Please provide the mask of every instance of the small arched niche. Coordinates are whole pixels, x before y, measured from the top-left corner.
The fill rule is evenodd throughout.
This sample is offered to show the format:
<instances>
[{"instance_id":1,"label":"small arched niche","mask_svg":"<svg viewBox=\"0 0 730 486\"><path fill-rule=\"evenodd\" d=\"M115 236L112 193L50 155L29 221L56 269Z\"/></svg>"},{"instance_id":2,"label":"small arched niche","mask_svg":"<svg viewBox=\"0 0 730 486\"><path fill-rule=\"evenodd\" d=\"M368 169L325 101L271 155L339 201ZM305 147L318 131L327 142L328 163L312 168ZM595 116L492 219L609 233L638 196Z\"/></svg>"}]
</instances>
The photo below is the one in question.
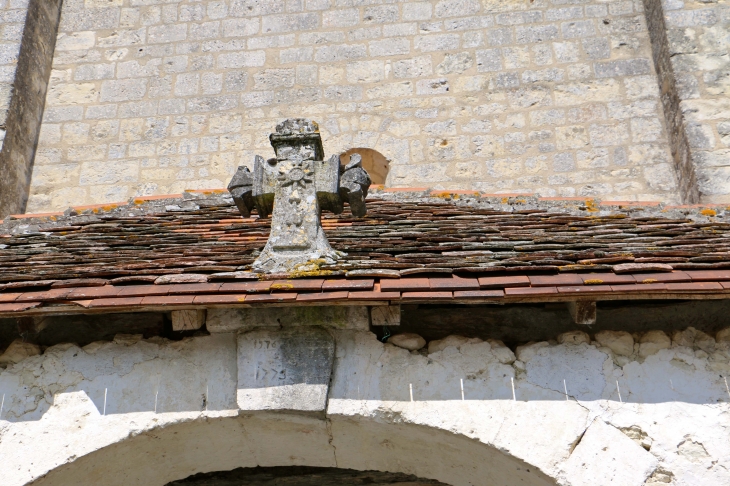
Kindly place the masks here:
<instances>
[{"instance_id":1,"label":"small arched niche","mask_svg":"<svg viewBox=\"0 0 730 486\"><path fill-rule=\"evenodd\" d=\"M364 148L355 148L345 151L340 157L342 164L347 165L350 161L350 157L353 153L357 153L361 155L363 168L367 171L371 178L372 184L381 185L385 183L389 170L389 161L380 153L372 149Z\"/></svg>"}]
</instances>

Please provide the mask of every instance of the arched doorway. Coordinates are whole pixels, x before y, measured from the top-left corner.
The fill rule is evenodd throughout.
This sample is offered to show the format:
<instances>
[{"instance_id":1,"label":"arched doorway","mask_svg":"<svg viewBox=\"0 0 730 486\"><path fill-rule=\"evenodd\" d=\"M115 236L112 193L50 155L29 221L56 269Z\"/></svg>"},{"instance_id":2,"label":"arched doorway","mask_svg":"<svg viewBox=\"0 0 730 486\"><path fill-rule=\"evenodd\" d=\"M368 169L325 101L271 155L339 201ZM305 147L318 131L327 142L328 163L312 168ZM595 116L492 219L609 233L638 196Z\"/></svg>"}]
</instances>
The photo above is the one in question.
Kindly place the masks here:
<instances>
[{"instance_id":1,"label":"arched doorway","mask_svg":"<svg viewBox=\"0 0 730 486\"><path fill-rule=\"evenodd\" d=\"M198 474L230 471L240 468L270 468L300 466L343 470L368 471L405 475L432 481L428 486L443 484L450 486L555 486L556 482L537 468L480 441L439 429L394 422L375 417L330 416L326 419L285 413L254 413L219 417L201 416L193 419L175 421L157 429L134 433L119 441L63 463L31 483L35 486L76 486L80 484L114 486L181 486L186 484L180 482ZM193 486L231 486L224 483L210 485L203 482Z\"/></svg>"},{"instance_id":2,"label":"arched doorway","mask_svg":"<svg viewBox=\"0 0 730 486\"><path fill-rule=\"evenodd\" d=\"M416 486L449 486L437 481L419 478L413 475L375 471L358 471L350 469L311 467L301 466L286 466L280 467L239 468L229 471L202 473L194 475L182 480L170 482L165 486L360 486L364 485L383 486L389 485Z\"/></svg>"},{"instance_id":3,"label":"arched doorway","mask_svg":"<svg viewBox=\"0 0 730 486\"><path fill-rule=\"evenodd\" d=\"M351 154L356 153L360 154L362 158L362 166L367 171L371 178L373 184L385 184L389 170L389 162L382 154L374 150L367 148L352 148L340 155L341 162L345 165L349 164Z\"/></svg>"}]
</instances>

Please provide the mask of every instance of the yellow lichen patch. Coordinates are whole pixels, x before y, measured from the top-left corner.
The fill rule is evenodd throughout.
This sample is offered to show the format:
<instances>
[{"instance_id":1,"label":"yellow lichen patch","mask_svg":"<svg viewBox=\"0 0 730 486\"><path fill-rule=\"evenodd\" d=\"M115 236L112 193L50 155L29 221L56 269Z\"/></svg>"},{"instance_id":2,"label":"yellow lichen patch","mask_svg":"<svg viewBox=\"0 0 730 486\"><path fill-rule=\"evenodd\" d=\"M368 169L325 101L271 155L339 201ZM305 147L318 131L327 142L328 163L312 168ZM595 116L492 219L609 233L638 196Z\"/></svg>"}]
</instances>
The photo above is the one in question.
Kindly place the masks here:
<instances>
[{"instance_id":1,"label":"yellow lichen patch","mask_svg":"<svg viewBox=\"0 0 730 486\"><path fill-rule=\"evenodd\" d=\"M599 210L596 203L594 199L586 199L585 202L586 210L590 212L596 212Z\"/></svg>"},{"instance_id":2,"label":"yellow lichen patch","mask_svg":"<svg viewBox=\"0 0 730 486\"><path fill-rule=\"evenodd\" d=\"M503 204L507 204L509 200L509 198L505 197L504 198L503 197L501 201L502 203Z\"/></svg>"},{"instance_id":3,"label":"yellow lichen patch","mask_svg":"<svg viewBox=\"0 0 730 486\"><path fill-rule=\"evenodd\" d=\"M333 271L329 270L321 270L320 268L322 264L326 264L326 260L322 259L315 259L302 263L296 266L294 270L289 274L291 278L302 278L311 277L328 276L333 274Z\"/></svg>"},{"instance_id":4,"label":"yellow lichen patch","mask_svg":"<svg viewBox=\"0 0 730 486\"><path fill-rule=\"evenodd\" d=\"M647 278L642 281L643 284L647 284L658 283L658 280L656 279Z\"/></svg>"},{"instance_id":5,"label":"yellow lichen patch","mask_svg":"<svg viewBox=\"0 0 730 486\"><path fill-rule=\"evenodd\" d=\"M717 211L712 209L704 209L700 211L701 214L705 216L715 216L717 215Z\"/></svg>"},{"instance_id":6,"label":"yellow lichen patch","mask_svg":"<svg viewBox=\"0 0 730 486\"><path fill-rule=\"evenodd\" d=\"M239 296L241 297L237 297L236 300L240 302L244 302L245 298L245 296Z\"/></svg>"},{"instance_id":7,"label":"yellow lichen patch","mask_svg":"<svg viewBox=\"0 0 730 486\"><path fill-rule=\"evenodd\" d=\"M294 285L289 283L279 283L275 284L272 284L270 287L271 290L290 290L294 288Z\"/></svg>"},{"instance_id":8,"label":"yellow lichen patch","mask_svg":"<svg viewBox=\"0 0 730 486\"><path fill-rule=\"evenodd\" d=\"M603 284L604 281L601 279L588 279L584 281L584 284L589 285L598 285Z\"/></svg>"}]
</instances>

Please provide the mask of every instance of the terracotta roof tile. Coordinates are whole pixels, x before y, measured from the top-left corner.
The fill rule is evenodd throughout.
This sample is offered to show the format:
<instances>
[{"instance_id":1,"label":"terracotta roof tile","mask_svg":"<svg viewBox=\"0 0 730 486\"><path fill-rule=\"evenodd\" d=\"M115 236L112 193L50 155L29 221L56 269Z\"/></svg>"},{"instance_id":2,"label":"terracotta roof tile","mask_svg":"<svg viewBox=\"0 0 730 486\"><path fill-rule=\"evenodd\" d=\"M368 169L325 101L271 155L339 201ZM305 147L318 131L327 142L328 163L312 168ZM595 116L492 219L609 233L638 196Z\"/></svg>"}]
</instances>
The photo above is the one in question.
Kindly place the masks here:
<instances>
[{"instance_id":1,"label":"terracotta roof tile","mask_svg":"<svg viewBox=\"0 0 730 486\"><path fill-rule=\"evenodd\" d=\"M430 282L428 278L402 278L400 279L384 280L380 282L380 287L383 292L394 291L407 291L426 290L430 289Z\"/></svg>"},{"instance_id":2,"label":"terracotta roof tile","mask_svg":"<svg viewBox=\"0 0 730 486\"><path fill-rule=\"evenodd\" d=\"M39 302L25 302L23 303L4 303L0 304L0 312L21 312L33 308L40 306L42 304Z\"/></svg>"},{"instance_id":3,"label":"terracotta roof tile","mask_svg":"<svg viewBox=\"0 0 730 486\"><path fill-rule=\"evenodd\" d=\"M720 269L716 270L687 270L685 273L690 277L692 281L717 281L730 280L730 269Z\"/></svg>"},{"instance_id":4,"label":"terracotta roof tile","mask_svg":"<svg viewBox=\"0 0 730 486\"><path fill-rule=\"evenodd\" d=\"M348 300L394 300L400 298L400 292L390 292L360 291L348 292Z\"/></svg>"},{"instance_id":5,"label":"terracotta roof tile","mask_svg":"<svg viewBox=\"0 0 730 486\"><path fill-rule=\"evenodd\" d=\"M111 307L119 307L138 306L142 304L143 297L126 297L122 298L105 298L92 300L89 306L90 308Z\"/></svg>"},{"instance_id":6,"label":"terracotta roof tile","mask_svg":"<svg viewBox=\"0 0 730 486\"><path fill-rule=\"evenodd\" d=\"M557 287L558 293L562 294L566 294L595 293L606 293L612 291L610 287L606 285L602 286L581 285L579 286L561 286Z\"/></svg>"},{"instance_id":7,"label":"terracotta roof tile","mask_svg":"<svg viewBox=\"0 0 730 486\"><path fill-rule=\"evenodd\" d=\"M530 286L530 279L526 276L510 276L508 277L483 277L478 279L481 289L509 288L514 287L526 287Z\"/></svg>"},{"instance_id":8,"label":"terracotta roof tile","mask_svg":"<svg viewBox=\"0 0 730 486\"><path fill-rule=\"evenodd\" d=\"M682 283L667 283L666 286L669 291L682 291L680 292L689 291L712 291L723 290L723 286L718 282L684 282Z\"/></svg>"},{"instance_id":9,"label":"terracotta roof tile","mask_svg":"<svg viewBox=\"0 0 730 486\"><path fill-rule=\"evenodd\" d=\"M117 297L132 297L143 296L166 295L169 293L169 285L133 285L129 286L119 287L119 292L117 293Z\"/></svg>"},{"instance_id":10,"label":"terracotta roof tile","mask_svg":"<svg viewBox=\"0 0 730 486\"><path fill-rule=\"evenodd\" d=\"M335 292L303 293L299 293L296 299L297 301L312 302L326 301L341 300L347 300L349 292L347 291L333 291Z\"/></svg>"},{"instance_id":11,"label":"terracotta roof tile","mask_svg":"<svg viewBox=\"0 0 730 486\"><path fill-rule=\"evenodd\" d=\"M170 284L168 294L202 294L215 293L219 291L221 284L217 283L194 283L190 284Z\"/></svg>"},{"instance_id":12,"label":"terracotta roof tile","mask_svg":"<svg viewBox=\"0 0 730 486\"><path fill-rule=\"evenodd\" d=\"M635 284L636 280L633 275L620 275L604 272L606 273L599 273L579 274L579 276L582 280L584 285L610 285L631 284Z\"/></svg>"},{"instance_id":13,"label":"terracotta roof tile","mask_svg":"<svg viewBox=\"0 0 730 486\"><path fill-rule=\"evenodd\" d=\"M369 290L373 288L374 284L374 279L338 279L336 280L325 280L322 286L323 291L352 290Z\"/></svg>"},{"instance_id":14,"label":"terracotta roof tile","mask_svg":"<svg viewBox=\"0 0 730 486\"><path fill-rule=\"evenodd\" d=\"M431 290L480 290L479 280L475 278L464 278L454 277L452 278L429 278L429 281Z\"/></svg>"},{"instance_id":15,"label":"terracotta roof tile","mask_svg":"<svg viewBox=\"0 0 730 486\"><path fill-rule=\"evenodd\" d=\"M251 294L246 296L245 303L273 303L280 302L295 301L297 297L297 293L291 292L276 292L278 293L266 294Z\"/></svg>"},{"instance_id":16,"label":"terracotta roof tile","mask_svg":"<svg viewBox=\"0 0 730 486\"><path fill-rule=\"evenodd\" d=\"M92 299L104 297L116 297L122 288L109 285L96 287L83 287L71 289L66 298L71 299L81 299L88 298Z\"/></svg>"},{"instance_id":17,"label":"terracotta roof tile","mask_svg":"<svg viewBox=\"0 0 730 486\"><path fill-rule=\"evenodd\" d=\"M666 291L667 289L666 284L662 283L650 283L646 284L640 283L639 284L629 285L623 285L617 286L611 285L612 292L633 293L651 292Z\"/></svg>"},{"instance_id":18,"label":"terracotta roof tile","mask_svg":"<svg viewBox=\"0 0 730 486\"><path fill-rule=\"evenodd\" d=\"M15 301L18 302L41 301L48 301L61 300L65 299L72 289L51 289L53 290L30 292L26 292L17 297Z\"/></svg>"},{"instance_id":19,"label":"terracotta roof tile","mask_svg":"<svg viewBox=\"0 0 730 486\"><path fill-rule=\"evenodd\" d=\"M542 275L530 276L529 279L532 287L544 287L572 285L582 285L583 281L579 275L575 274L565 274L561 275Z\"/></svg>"},{"instance_id":20,"label":"terracotta roof tile","mask_svg":"<svg viewBox=\"0 0 730 486\"><path fill-rule=\"evenodd\" d=\"M449 300L453 299L453 293L445 291L417 291L413 292L404 292L400 295L402 300Z\"/></svg>"},{"instance_id":21,"label":"terracotta roof tile","mask_svg":"<svg viewBox=\"0 0 730 486\"><path fill-rule=\"evenodd\" d=\"M272 282L266 281L257 281L255 282L248 282L226 283L222 284L220 288L220 292L243 292L248 293L269 292Z\"/></svg>"},{"instance_id":22,"label":"terracotta roof tile","mask_svg":"<svg viewBox=\"0 0 730 486\"><path fill-rule=\"evenodd\" d=\"M190 295L162 295L160 296L151 296L143 297L142 301L142 305L183 305L192 304L196 296Z\"/></svg>"},{"instance_id":23,"label":"terracotta roof tile","mask_svg":"<svg viewBox=\"0 0 730 486\"><path fill-rule=\"evenodd\" d=\"M634 275L634 277L638 283L653 283L686 282L690 282L691 278L688 274L682 271L674 271L670 273L643 273Z\"/></svg>"},{"instance_id":24,"label":"terracotta roof tile","mask_svg":"<svg viewBox=\"0 0 730 486\"><path fill-rule=\"evenodd\" d=\"M272 282L270 288L272 291L295 292L300 291L305 292L320 291L324 282L324 279L292 279L290 280L276 280Z\"/></svg>"},{"instance_id":25,"label":"terracotta roof tile","mask_svg":"<svg viewBox=\"0 0 730 486\"><path fill-rule=\"evenodd\" d=\"M108 284L108 280L104 279L70 279L66 280L61 280L53 283L51 287L54 288L89 287L103 286Z\"/></svg>"},{"instance_id":26,"label":"terracotta roof tile","mask_svg":"<svg viewBox=\"0 0 730 486\"><path fill-rule=\"evenodd\" d=\"M470 299L477 298L481 299L500 298L504 297L504 290L471 290L469 291L454 291L454 299Z\"/></svg>"},{"instance_id":27,"label":"terracotta roof tile","mask_svg":"<svg viewBox=\"0 0 730 486\"><path fill-rule=\"evenodd\" d=\"M0 293L0 303L4 303L13 302L23 293Z\"/></svg>"},{"instance_id":28,"label":"terracotta roof tile","mask_svg":"<svg viewBox=\"0 0 730 486\"><path fill-rule=\"evenodd\" d=\"M368 199L368 215L364 218L323 213L323 226L333 247L348 254L335 264L321 266L322 277L292 278L288 275L260 276L251 273L251 265L268 238L270 219L242 218L228 198L200 195L199 210L170 209L153 197L129 206L97 205L79 216L55 216L35 219L39 233L26 233L31 214L20 220L6 219L0 228L0 294L0 303L72 300L82 306L134 306L153 297L191 297L194 303L239 302L242 295L255 297L250 302L291 302L340 297L350 300L399 300L403 293L424 292L423 296L455 291L460 299L488 298L505 288L507 297L606 292L634 293L666 291L670 288L722 292L717 285L675 287L680 284L730 281L730 223L726 222L728 209L717 206L715 218L702 219L701 208L643 211L637 207L599 209L586 198L537 200L534 196L522 194L484 195L477 203L467 196L457 205L447 199L461 195L446 189L430 199L424 189L415 189L420 199L404 200L385 195ZM202 283L142 284L192 278ZM161 302L189 301L164 298Z\"/></svg>"},{"instance_id":29,"label":"terracotta roof tile","mask_svg":"<svg viewBox=\"0 0 730 486\"><path fill-rule=\"evenodd\" d=\"M193 301L194 304L239 304L245 302L246 295L236 294L216 294L214 295L200 295L195 297Z\"/></svg>"},{"instance_id":30,"label":"terracotta roof tile","mask_svg":"<svg viewBox=\"0 0 730 486\"><path fill-rule=\"evenodd\" d=\"M522 296L535 296L542 295L557 294L558 292L556 287L517 287L513 288L505 288L505 297Z\"/></svg>"}]
</instances>

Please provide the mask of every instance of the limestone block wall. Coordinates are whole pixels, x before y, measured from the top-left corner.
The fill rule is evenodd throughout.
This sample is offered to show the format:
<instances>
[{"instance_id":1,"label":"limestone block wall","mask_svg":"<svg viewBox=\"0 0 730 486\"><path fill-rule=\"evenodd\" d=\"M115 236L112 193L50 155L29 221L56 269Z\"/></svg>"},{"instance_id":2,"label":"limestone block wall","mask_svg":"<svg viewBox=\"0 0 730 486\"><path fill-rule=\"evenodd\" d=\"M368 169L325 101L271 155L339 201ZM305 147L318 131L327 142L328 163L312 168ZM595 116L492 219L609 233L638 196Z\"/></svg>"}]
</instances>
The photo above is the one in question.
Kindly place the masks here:
<instances>
[{"instance_id":1,"label":"limestone block wall","mask_svg":"<svg viewBox=\"0 0 730 486\"><path fill-rule=\"evenodd\" d=\"M251 367L251 348L264 354L280 330L269 328L271 340L257 339L261 332L212 334L175 342L118 335L113 342L92 343L84 347L61 343L0 370L0 455L3 459L3 485L55 486L82 483L92 477L98 484L159 486L200 472L223 471L239 467L302 465L401 472L458 486L481 485L641 486L645 485L712 486L730 483L729 392L725 379L730 370L729 330L719 332L717 340L692 328L668 336L659 330L637 335L604 331L591 337L581 331L557 335L557 340L529 344L512 350L499 342L451 336L417 352L382 343L368 331L327 329L335 345L325 411L292 413L283 404L296 397L296 390L277 385L277 376L295 376L314 364L296 359L271 374L266 359ZM267 392L265 401L251 402L244 397L252 391ZM276 356L297 356L296 340ZM297 402L306 402L312 398L302 393Z\"/></svg>"},{"instance_id":2,"label":"limestone block wall","mask_svg":"<svg viewBox=\"0 0 730 486\"><path fill-rule=\"evenodd\" d=\"M18 57L20 50L21 40L26 17L28 4L27 0L4 1L0 6L0 134L0 148L6 132L6 120L12 94L12 87L15 76Z\"/></svg>"},{"instance_id":3,"label":"limestone block wall","mask_svg":"<svg viewBox=\"0 0 730 486\"><path fill-rule=\"evenodd\" d=\"M725 0L707 2L699 0L663 0L663 4L671 62L676 78L677 89L680 100L680 110L697 178L700 199L704 202L730 203L730 3Z\"/></svg>"},{"instance_id":4,"label":"limestone block wall","mask_svg":"<svg viewBox=\"0 0 730 486\"><path fill-rule=\"evenodd\" d=\"M535 192L543 196L595 196L616 200L679 200L675 168L670 153L642 1L484 0L379 1L323 0L258 1L254 0L212 0L201 2L142 0L69 0L64 3L28 211L59 210L74 204L110 202L134 196L224 186L237 165L250 164L255 153L272 154L266 137L284 117L305 116L319 121L328 154L359 147L377 150L390 161L387 185L479 190L486 192Z\"/></svg>"},{"instance_id":5,"label":"limestone block wall","mask_svg":"<svg viewBox=\"0 0 730 486\"><path fill-rule=\"evenodd\" d=\"M60 11L60 0L9 0L0 2L0 217L10 214L24 212L29 194L32 166L40 130Z\"/></svg>"}]
</instances>

